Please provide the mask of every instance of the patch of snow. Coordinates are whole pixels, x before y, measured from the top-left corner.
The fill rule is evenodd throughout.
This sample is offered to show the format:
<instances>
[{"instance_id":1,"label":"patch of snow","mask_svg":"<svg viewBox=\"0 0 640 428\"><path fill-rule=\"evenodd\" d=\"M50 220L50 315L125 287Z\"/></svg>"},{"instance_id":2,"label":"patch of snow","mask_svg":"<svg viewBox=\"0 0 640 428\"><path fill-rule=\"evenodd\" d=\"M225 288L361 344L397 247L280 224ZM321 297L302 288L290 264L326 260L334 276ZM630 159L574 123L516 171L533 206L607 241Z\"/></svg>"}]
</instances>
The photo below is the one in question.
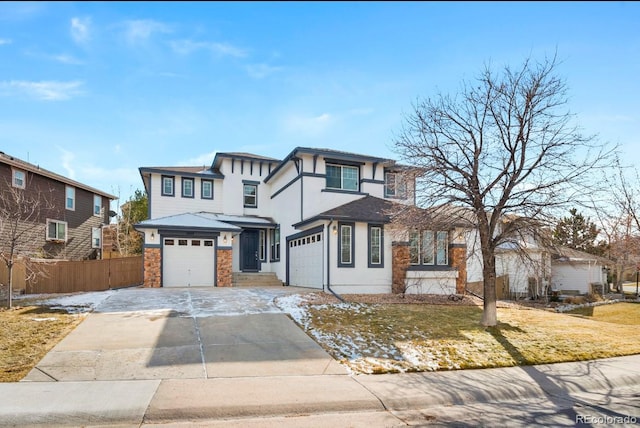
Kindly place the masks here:
<instances>
[{"instance_id":1,"label":"patch of snow","mask_svg":"<svg viewBox=\"0 0 640 428\"><path fill-rule=\"evenodd\" d=\"M49 321L57 321L57 318L53 317L50 317L46 318L31 318L32 321L40 322Z\"/></svg>"}]
</instances>

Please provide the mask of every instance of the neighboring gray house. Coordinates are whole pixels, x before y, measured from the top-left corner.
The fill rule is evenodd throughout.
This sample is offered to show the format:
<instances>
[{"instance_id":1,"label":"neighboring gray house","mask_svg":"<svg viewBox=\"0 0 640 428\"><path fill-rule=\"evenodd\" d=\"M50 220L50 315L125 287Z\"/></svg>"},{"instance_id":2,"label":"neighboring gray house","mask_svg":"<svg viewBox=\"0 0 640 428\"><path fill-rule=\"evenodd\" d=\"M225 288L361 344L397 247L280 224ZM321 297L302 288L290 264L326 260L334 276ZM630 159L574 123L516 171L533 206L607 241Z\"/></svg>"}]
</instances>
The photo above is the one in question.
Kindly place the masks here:
<instances>
[{"instance_id":1,"label":"neighboring gray house","mask_svg":"<svg viewBox=\"0 0 640 428\"><path fill-rule=\"evenodd\" d=\"M608 259L580 251L564 247L558 247L552 252L551 259L551 282L552 290L557 291L561 294L592 294L596 292L602 293L608 291L607 284L607 267L611 263Z\"/></svg>"}]
</instances>

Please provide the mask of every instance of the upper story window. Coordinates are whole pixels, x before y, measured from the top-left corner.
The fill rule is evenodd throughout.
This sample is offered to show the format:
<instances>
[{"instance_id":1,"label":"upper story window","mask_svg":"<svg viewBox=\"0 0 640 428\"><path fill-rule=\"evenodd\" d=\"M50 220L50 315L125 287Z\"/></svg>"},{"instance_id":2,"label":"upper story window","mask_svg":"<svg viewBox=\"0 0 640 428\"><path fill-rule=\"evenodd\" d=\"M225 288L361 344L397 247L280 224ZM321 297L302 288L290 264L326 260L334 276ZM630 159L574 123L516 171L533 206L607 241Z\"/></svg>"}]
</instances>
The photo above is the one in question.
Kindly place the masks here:
<instances>
[{"instance_id":1,"label":"upper story window","mask_svg":"<svg viewBox=\"0 0 640 428\"><path fill-rule=\"evenodd\" d=\"M175 181L175 177L171 176L162 176L162 195L165 196L174 196L175 192L175 185L174 187Z\"/></svg>"},{"instance_id":2,"label":"upper story window","mask_svg":"<svg viewBox=\"0 0 640 428\"><path fill-rule=\"evenodd\" d=\"M202 180L201 183L201 198L204 199L213 199L213 182L210 180Z\"/></svg>"},{"instance_id":3,"label":"upper story window","mask_svg":"<svg viewBox=\"0 0 640 428\"><path fill-rule=\"evenodd\" d=\"M326 167L326 187L330 189L336 189L354 191L358 191L359 175L359 168L354 166L327 164Z\"/></svg>"},{"instance_id":4,"label":"upper story window","mask_svg":"<svg viewBox=\"0 0 640 428\"><path fill-rule=\"evenodd\" d=\"M75 210L75 188L71 186L66 186L66 191L65 206L67 210Z\"/></svg>"},{"instance_id":5,"label":"upper story window","mask_svg":"<svg viewBox=\"0 0 640 428\"><path fill-rule=\"evenodd\" d=\"M448 232L444 231L421 231L423 232L412 231L409 238L410 250L410 263L413 265L433 265L445 266L449 264L448 255Z\"/></svg>"},{"instance_id":6,"label":"upper story window","mask_svg":"<svg viewBox=\"0 0 640 428\"><path fill-rule=\"evenodd\" d=\"M67 241L67 223L62 221L47 219L47 228L46 241Z\"/></svg>"},{"instance_id":7,"label":"upper story window","mask_svg":"<svg viewBox=\"0 0 640 428\"><path fill-rule=\"evenodd\" d=\"M93 213L96 217L101 215L102 207L102 197L98 195L94 195L93 209Z\"/></svg>"},{"instance_id":8,"label":"upper story window","mask_svg":"<svg viewBox=\"0 0 640 428\"><path fill-rule=\"evenodd\" d=\"M12 186L18 188L24 189L26 186L26 174L24 171L16 169L12 169Z\"/></svg>"},{"instance_id":9,"label":"upper story window","mask_svg":"<svg viewBox=\"0 0 640 428\"><path fill-rule=\"evenodd\" d=\"M182 197L189 198L193 198L194 196L194 179L192 178L184 178L183 176L182 181Z\"/></svg>"},{"instance_id":10,"label":"upper story window","mask_svg":"<svg viewBox=\"0 0 640 428\"><path fill-rule=\"evenodd\" d=\"M257 184L251 183L243 183L243 193L244 207L251 208L257 208Z\"/></svg>"},{"instance_id":11,"label":"upper story window","mask_svg":"<svg viewBox=\"0 0 640 428\"><path fill-rule=\"evenodd\" d=\"M406 184L404 180L400 174L395 172L385 172L385 197L396 198L406 198Z\"/></svg>"}]
</instances>

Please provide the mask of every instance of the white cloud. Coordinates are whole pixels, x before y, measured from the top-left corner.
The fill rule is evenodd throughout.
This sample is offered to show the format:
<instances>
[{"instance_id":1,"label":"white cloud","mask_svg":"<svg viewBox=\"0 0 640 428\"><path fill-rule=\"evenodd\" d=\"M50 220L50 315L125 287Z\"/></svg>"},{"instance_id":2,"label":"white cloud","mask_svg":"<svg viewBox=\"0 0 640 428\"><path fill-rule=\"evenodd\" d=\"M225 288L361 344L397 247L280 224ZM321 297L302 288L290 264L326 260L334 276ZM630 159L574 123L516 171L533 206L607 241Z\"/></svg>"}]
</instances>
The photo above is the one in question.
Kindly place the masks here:
<instances>
[{"instance_id":1,"label":"white cloud","mask_svg":"<svg viewBox=\"0 0 640 428\"><path fill-rule=\"evenodd\" d=\"M75 17L71 19L71 35L75 42L79 44L85 44L89 41L91 37L90 32L91 22L91 18L87 17L81 18Z\"/></svg>"},{"instance_id":2,"label":"white cloud","mask_svg":"<svg viewBox=\"0 0 640 428\"><path fill-rule=\"evenodd\" d=\"M216 152L215 150L211 152L205 153L200 155L182 162L179 162L179 165L184 166L198 166L202 165L207 167L211 165L215 156Z\"/></svg>"},{"instance_id":3,"label":"white cloud","mask_svg":"<svg viewBox=\"0 0 640 428\"><path fill-rule=\"evenodd\" d=\"M301 134L309 136L317 136L325 132L331 125L334 121L335 118L331 115L327 113L324 113L320 115L311 117L307 116L293 115L289 116L284 119L284 127L285 131L295 134Z\"/></svg>"},{"instance_id":4,"label":"white cloud","mask_svg":"<svg viewBox=\"0 0 640 428\"><path fill-rule=\"evenodd\" d=\"M75 65L80 65L84 64L84 62L70 55L62 54L58 54L60 55L54 55L50 57L52 59L56 61L64 64Z\"/></svg>"},{"instance_id":5,"label":"white cloud","mask_svg":"<svg viewBox=\"0 0 640 428\"><path fill-rule=\"evenodd\" d=\"M198 42L186 39L184 40L175 40L170 43L170 45L175 52L179 54L186 55L190 54L196 51L202 50L209 51L213 54L219 56L230 56L239 58L246 57L247 55L246 51L242 49L227 43L213 42Z\"/></svg>"},{"instance_id":6,"label":"white cloud","mask_svg":"<svg viewBox=\"0 0 640 428\"><path fill-rule=\"evenodd\" d=\"M279 71L283 70L283 67L271 66L267 64L262 63L260 64L252 64L247 66L246 69L250 77L258 79L261 79Z\"/></svg>"},{"instance_id":7,"label":"white cloud","mask_svg":"<svg viewBox=\"0 0 640 428\"><path fill-rule=\"evenodd\" d=\"M3 88L10 94L17 93L21 93L36 99L48 101L57 101L66 100L84 93L81 89L85 82L79 81L62 82L58 81L42 81L38 82L32 81L10 81L8 82L0 82L0 89Z\"/></svg>"},{"instance_id":8,"label":"white cloud","mask_svg":"<svg viewBox=\"0 0 640 428\"><path fill-rule=\"evenodd\" d=\"M170 26L161 22L150 20L133 20L124 22L125 30L125 36L128 43L135 44L143 43L153 36L154 33L171 33L172 31Z\"/></svg>"},{"instance_id":9,"label":"white cloud","mask_svg":"<svg viewBox=\"0 0 640 428\"><path fill-rule=\"evenodd\" d=\"M12 43L12 41L13 40L9 39L0 38L0 45L7 45Z\"/></svg>"}]
</instances>

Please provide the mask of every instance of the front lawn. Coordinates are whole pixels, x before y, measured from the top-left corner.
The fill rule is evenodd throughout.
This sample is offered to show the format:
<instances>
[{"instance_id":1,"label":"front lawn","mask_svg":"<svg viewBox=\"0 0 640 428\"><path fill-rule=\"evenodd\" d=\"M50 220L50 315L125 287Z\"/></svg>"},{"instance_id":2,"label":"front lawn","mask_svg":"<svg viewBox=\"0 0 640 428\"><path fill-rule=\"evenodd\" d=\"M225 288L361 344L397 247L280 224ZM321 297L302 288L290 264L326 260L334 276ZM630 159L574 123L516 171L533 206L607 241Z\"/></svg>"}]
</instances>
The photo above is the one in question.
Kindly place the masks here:
<instances>
[{"instance_id":1,"label":"front lawn","mask_svg":"<svg viewBox=\"0 0 640 428\"><path fill-rule=\"evenodd\" d=\"M292 317L335 358L356 373L379 373L413 371L424 371L540 364L603 358L640 353L640 330L637 326L640 318L640 304L615 304L594 308L594 313L614 311L616 315L583 317L515 306L498 309L499 326L485 329L479 325L483 308L474 305L458 306L419 304L369 304L365 303L309 304L301 301L301 311L292 311ZM611 317L619 321L618 325L607 322Z\"/></svg>"},{"instance_id":2,"label":"front lawn","mask_svg":"<svg viewBox=\"0 0 640 428\"><path fill-rule=\"evenodd\" d=\"M65 311L55 310L44 307L30 306L32 307L15 307L11 309L0 309L0 382L13 382L21 380L44 356L52 348L80 323L84 316L69 314Z\"/></svg>"}]
</instances>

